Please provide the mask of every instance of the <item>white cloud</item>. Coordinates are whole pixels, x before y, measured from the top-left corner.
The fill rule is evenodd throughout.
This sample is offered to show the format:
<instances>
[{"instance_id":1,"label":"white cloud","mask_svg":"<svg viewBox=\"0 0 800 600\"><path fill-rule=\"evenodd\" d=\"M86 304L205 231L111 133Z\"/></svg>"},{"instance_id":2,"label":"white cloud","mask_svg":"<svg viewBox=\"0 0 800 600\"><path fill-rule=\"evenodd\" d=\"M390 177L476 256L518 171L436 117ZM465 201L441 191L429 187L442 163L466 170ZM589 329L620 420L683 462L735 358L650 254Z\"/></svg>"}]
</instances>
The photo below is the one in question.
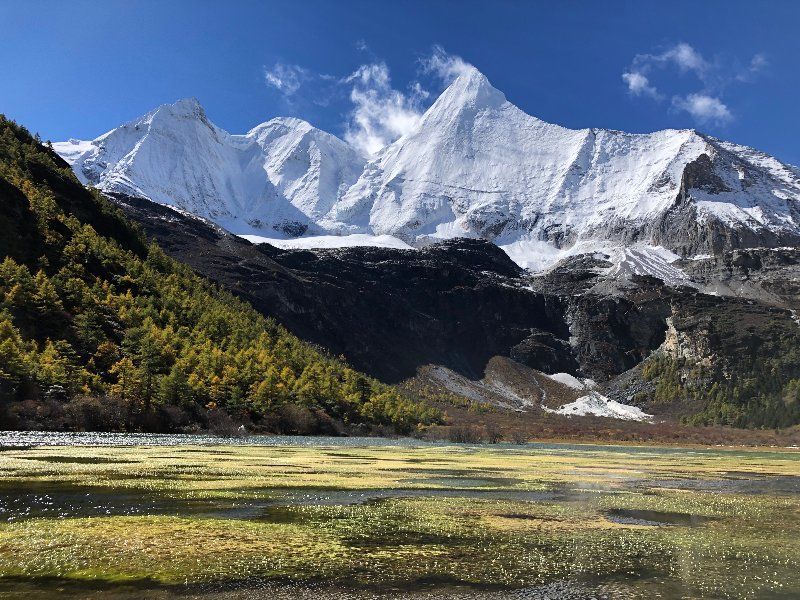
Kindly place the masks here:
<instances>
[{"instance_id":1,"label":"white cloud","mask_svg":"<svg viewBox=\"0 0 800 600\"><path fill-rule=\"evenodd\" d=\"M673 93L671 105L674 110L686 112L698 123L720 125L731 121L734 117L730 108L722 99L723 94L732 84L752 82L757 74L768 66L767 58L762 54L755 54L746 66L729 58L717 57L712 61L708 60L690 44L682 42L667 48L659 53L638 54L634 58L630 67L622 73L622 78L627 85L629 93L633 96L645 96L660 101L665 97L656 87L652 80L659 70L671 68L683 74L690 73L695 77L696 91Z\"/></svg>"},{"instance_id":2,"label":"white cloud","mask_svg":"<svg viewBox=\"0 0 800 600\"><path fill-rule=\"evenodd\" d=\"M756 53L751 59L749 63L736 77L736 81L747 83L752 82L757 76L761 72L769 66L769 62L764 54L760 53Z\"/></svg>"},{"instance_id":3,"label":"white cloud","mask_svg":"<svg viewBox=\"0 0 800 600\"><path fill-rule=\"evenodd\" d=\"M407 95L392 88L389 70L386 63L364 64L343 81L351 85L350 98L354 105L345 134L345 140L351 144L367 156L373 154L398 138L414 129L418 124L422 114L420 103L428 94L417 84L412 85L411 93Z\"/></svg>"},{"instance_id":4,"label":"white cloud","mask_svg":"<svg viewBox=\"0 0 800 600\"><path fill-rule=\"evenodd\" d=\"M430 95L418 80L411 83L407 93L392 88L388 66L383 61L363 65L343 81L353 86L349 96L354 105L344 138L368 157L412 130L418 125L423 113L423 108ZM448 84L459 75L474 67L458 56L449 54L439 45L433 47L431 54L419 61L422 72L435 75Z\"/></svg>"},{"instance_id":5,"label":"white cloud","mask_svg":"<svg viewBox=\"0 0 800 600\"><path fill-rule=\"evenodd\" d=\"M703 81L710 64L688 43L682 42L670 47L658 54L639 54L634 57L631 67L621 75L623 80L627 85L629 93L634 96L646 96L658 101L662 100L663 96L651 81L649 75L655 68L664 68L670 65L676 66L681 73L692 72Z\"/></svg>"},{"instance_id":6,"label":"white cloud","mask_svg":"<svg viewBox=\"0 0 800 600\"><path fill-rule=\"evenodd\" d=\"M687 112L700 123L710 123L723 124L732 120L733 116L728 107L718 98L703 94L690 94L685 97L681 97L677 96L673 98L672 103L675 108Z\"/></svg>"},{"instance_id":7,"label":"white cloud","mask_svg":"<svg viewBox=\"0 0 800 600\"><path fill-rule=\"evenodd\" d=\"M445 83L449 83L457 77L474 67L456 55L448 54L441 46L436 45L429 56L420 60L424 72L437 74Z\"/></svg>"},{"instance_id":8,"label":"white cloud","mask_svg":"<svg viewBox=\"0 0 800 600\"><path fill-rule=\"evenodd\" d=\"M677 65L682 72L689 71L693 71L702 77L709 65L703 57L690 45L686 43L680 43L654 58L659 61L670 61Z\"/></svg>"},{"instance_id":9,"label":"white cloud","mask_svg":"<svg viewBox=\"0 0 800 600\"><path fill-rule=\"evenodd\" d=\"M641 74L646 74L654 67L663 68L669 65L674 65L682 72L694 72L701 80L711 67L710 63L696 50L688 43L680 42L657 54L639 54L634 57L632 66L629 71Z\"/></svg>"},{"instance_id":10,"label":"white cloud","mask_svg":"<svg viewBox=\"0 0 800 600\"><path fill-rule=\"evenodd\" d=\"M752 57L750 63L749 70L753 72L757 72L762 70L767 67L769 63L765 55L760 52Z\"/></svg>"},{"instance_id":11,"label":"white cloud","mask_svg":"<svg viewBox=\"0 0 800 600\"><path fill-rule=\"evenodd\" d=\"M278 62L274 65L272 69L264 69L264 76L267 84L275 88L286 96L291 96L298 90L304 81L308 78L309 74L306 69L298 65L287 64Z\"/></svg>"},{"instance_id":12,"label":"white cloud","mask_svg":"<svg viewBox=\"0 0 800 600\"><path fill-rule=\"evenodd\" d=\"M629 92L633 95L638 96L645 95L657 99L661 97L656 88L650 84L648 77L641 73L634 71L629 72L625 72L622 74L622 78L628 86Z\"/></svg>"},{"instance_id":13,"label":"white cloud","mask_svg":"<svg viewBox=\"0 0 800 600\"><path fill-rule=\"evenodd\" d=\"M278 62L270 69L264 68L265 83L282 93L287 104L294 106L298 102L303 102L303 96L311 96L313 104L324 105L342 100L345 95L353 105L348 113L343 138L366 156L370 156L397 139L413 130L418 124L432 94L418 81L413 81L406 90L393 89L389 69L385 62L374 58L365 40L360 39L353 42L356 49L369 55L368 61L346 77L336 77L310 71L298 65ZM419 73L432 75L448 84L459 75L474 67L458 56L449 54L440 46L434 46L430 54L419 62ZM302 86L303 94L296 94Z\"/></svg>"}]
</instances>

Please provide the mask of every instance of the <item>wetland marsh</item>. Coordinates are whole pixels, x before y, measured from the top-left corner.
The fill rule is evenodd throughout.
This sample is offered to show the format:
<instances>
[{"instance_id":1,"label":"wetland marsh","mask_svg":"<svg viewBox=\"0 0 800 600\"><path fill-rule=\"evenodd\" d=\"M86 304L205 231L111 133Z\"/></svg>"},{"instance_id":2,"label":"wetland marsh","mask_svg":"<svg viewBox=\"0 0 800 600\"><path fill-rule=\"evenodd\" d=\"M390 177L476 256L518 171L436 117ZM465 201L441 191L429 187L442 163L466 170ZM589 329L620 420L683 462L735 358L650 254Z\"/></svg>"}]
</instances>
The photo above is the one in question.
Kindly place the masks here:
<instances>
[{"instance_id":1,"label":"wetland marsh","mask_svg":"<svg viewBox=\"0 0 800 600\"><path fill-rule=\"evenodd\" d=\"M97 437L88 445L73 437L70 445L40 445L36 434L25 439L0 436L0 598L314 598L790 598L800 595L800 454L793 451L694 449L549 444L474 446L418 443L410 440L352 440L308 438L268 438L227 444L212 438L170 443L159 437L134 440Z\"/></svg>"}]
</instances>

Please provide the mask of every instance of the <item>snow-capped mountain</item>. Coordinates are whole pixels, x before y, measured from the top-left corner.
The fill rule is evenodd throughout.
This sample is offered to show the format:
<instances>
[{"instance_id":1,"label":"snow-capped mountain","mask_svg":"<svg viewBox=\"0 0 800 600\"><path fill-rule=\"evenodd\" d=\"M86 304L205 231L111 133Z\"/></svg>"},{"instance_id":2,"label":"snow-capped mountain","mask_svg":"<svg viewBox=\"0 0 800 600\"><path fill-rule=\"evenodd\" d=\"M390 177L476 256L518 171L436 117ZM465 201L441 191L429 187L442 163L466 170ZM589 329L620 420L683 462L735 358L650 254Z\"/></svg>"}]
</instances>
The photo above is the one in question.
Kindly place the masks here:
<instances>
[{"instance_id":1,"label":"snow-capped mountain","mask_svg":"<svg viewBox=\"0 0 800 600\"><path fill-rule=\"evenodd\" d=\"M520 240L543 241L562 249L587 240L647 241L681 251L711 251L724 244L715 239L701 239L704 231L715 226L748 231L739 237L775 242L784 236L795 237L800 231L800 178L797 171L770 157L747 148L715 140L691 130L669 130L641 135L598 129L570 130L529 116L505 99L477 69L461 75L426 112L417 130L394 142L368 163L363 174L326 220L326 227L394 234L404 239L423 236L475 235L508 244ZM682 231L664 225L683 218Z\"/></svg>"},{"instance_id":2,"label":"snow-capped mountain","mask_svg":"<svg viewBox=\"0 0 800 600\"><path fill-rule=\"evenodd\" d=\"M231 135L211 123L197 100L189 99L161 106L142 117L113 130L90 142L72 140L54 145L55 149L70 163L81 181L107 191L142 197L207 218L237 233L270 231L274 234L300 235L310 229L313 233L315 220L328 213L336 201L360 176L365 161L345 142L296 118L276 118L259 125L244 135Z\"/></svg>"},{"instance_id":3,"label":"snow-capped mountain","mask_svg":"<svg viewBox=\"0 0 800 600\"><path fill-rule=\"evenodd\" d=\"M209 122L197 101L187 100L162 107L91 142L70 141L54 145L83 181L106 190L144 197L209 218L234 232L271 238L301 235L322 236L328 246L341 235L392 236L416 246L437 238L478 237L494 240L522 264L541 266L567 253L617 246L659 247L658 256L703 254L735 247L788 245L800 242L800 171L758 151L710 137L692 130L667 130L643 135L599 129L572 130L538 120L513 105L477 70L469 69L455 80L425 113L416 128L365 161L343 141L296 119L273 119L242 135L230 135Z\"/></svg>"}]
</instances>

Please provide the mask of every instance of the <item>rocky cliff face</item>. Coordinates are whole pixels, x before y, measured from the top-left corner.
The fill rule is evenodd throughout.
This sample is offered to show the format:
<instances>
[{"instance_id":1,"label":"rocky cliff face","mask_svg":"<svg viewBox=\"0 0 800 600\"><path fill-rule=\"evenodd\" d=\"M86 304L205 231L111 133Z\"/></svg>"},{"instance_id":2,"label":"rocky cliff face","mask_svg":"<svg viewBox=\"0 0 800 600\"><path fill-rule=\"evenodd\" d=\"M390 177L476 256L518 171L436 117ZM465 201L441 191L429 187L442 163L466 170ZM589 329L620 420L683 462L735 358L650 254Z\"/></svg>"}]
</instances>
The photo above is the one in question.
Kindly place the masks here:
<instances>
[{"instance_id":1,"label":"rocky cliff face","mask_svg":"<svg viewBox=\"0 0 800 600\"><path fill-rule=\"evenodd\" d=\"M603 261L575 259L576 264L539 278L530 278L496 246L483 240L454 239L417 250L360 247L324 250L284 251L265 244L255 246L212 225L144 200L117 196L117 200L133 218L172 255L252 302L259 310L275 318L297 334L346 357L356 366L393 382L411 376L424 364L441 364L466 376L480 377L492 356L508 356L525 365L547 372L573 372L605 380L637 363L662 343L670 304L659 281L641 277L630 290L610 295L597 287L603 278L593 269Z\"/></svg>"},{"instance_id":2,"label":"rocky cliff face","mask_svg":"<svg viewBox=\"0 0 800 600\"><path fill-rule=\"evenodd\" d=\"M742 297L793 310L800 310L800 251L796 248L785 247L781 248L757 248L733 250L697 260L681 261L678 265L700 286L707 291L723 295Z\"/></svg>"},{"instance_id":3,"label":"rocky cliff face","mask_svg":"<svg viewBox=\"0 0 800 600\"><path fill-rule=\"evenodd\" d=\"M300 336L348 358L351 363L387 380L396 381L415 374L416 368L427 363L440 364L472 376L480 375L491 356L513 352L522 362L535 362L562 370L577 367L568 342L569 328L564 318L565 306L560 298L530 291L520 269L496 246L480 240L452 240L418 251L381 248L356 248L310 251L285 251L266 245L254 245L211 225L144 200L118 197L129 216L142 225L170 254L243 297Z\"/></svg>"}]
</instances>

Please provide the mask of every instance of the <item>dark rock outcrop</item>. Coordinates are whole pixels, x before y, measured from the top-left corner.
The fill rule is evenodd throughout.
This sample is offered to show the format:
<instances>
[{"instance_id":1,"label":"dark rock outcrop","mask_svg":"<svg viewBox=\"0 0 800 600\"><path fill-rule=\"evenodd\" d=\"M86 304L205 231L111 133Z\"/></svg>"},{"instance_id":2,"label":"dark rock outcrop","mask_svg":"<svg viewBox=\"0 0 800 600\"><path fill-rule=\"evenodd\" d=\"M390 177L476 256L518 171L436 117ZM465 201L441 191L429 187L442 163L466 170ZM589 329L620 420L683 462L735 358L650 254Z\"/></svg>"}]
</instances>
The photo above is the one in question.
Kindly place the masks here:
<instances>
[{"instance_id":1,"label":"dark rock outcrop","mask_svg":"<svg viewBox=\"0 0 800 600\"><path fill-rule=\"evenodd\" d=\"M469 377L480 377L491 356L509 356L527 366L549 372L579 372L603 381L635 364L662 342L669 302L659 296L660 283L654 279L646 289L629 297L603 297L583 292L598 279L592 268L598 262L584 257L563 276L532 280L495 245L481 240L460 239L445 241L417 251L362 247L327 250L282 250L265 244L254 245L207 223L145 200L117 197L117 203L173 256L252 303L257 309L281 322L294 333L347 358L357 368L391 382L412 376L421 365L438 363Z\"/></svg>"},{"instance_id":2,"label":"dark rock outcrop","mask_svg":"<svg viewBox=\"0 0 800 600\"><path fill-rule=\"evenodd\" d=\"M443 365L469 376L480 376L487 361L494 355L508 355L512 348L519 347L520 360L526 361L525 348L539 348L526 359L537 364L544 355L553 367L575 366L567 340L569 335L562 298L532 292L521 277L521 269L493 244L478 240L452 240L417 251L376 248L354 248L312 251L285 251L265 244L254 245L209 224L145 200L116 197L128 216L141 225L168 253L252 303L260 311L275 318L294 333L348 359L356 367L390 382L412 376L419 366L430 363Z\"/></svg>"}]
</instances>

